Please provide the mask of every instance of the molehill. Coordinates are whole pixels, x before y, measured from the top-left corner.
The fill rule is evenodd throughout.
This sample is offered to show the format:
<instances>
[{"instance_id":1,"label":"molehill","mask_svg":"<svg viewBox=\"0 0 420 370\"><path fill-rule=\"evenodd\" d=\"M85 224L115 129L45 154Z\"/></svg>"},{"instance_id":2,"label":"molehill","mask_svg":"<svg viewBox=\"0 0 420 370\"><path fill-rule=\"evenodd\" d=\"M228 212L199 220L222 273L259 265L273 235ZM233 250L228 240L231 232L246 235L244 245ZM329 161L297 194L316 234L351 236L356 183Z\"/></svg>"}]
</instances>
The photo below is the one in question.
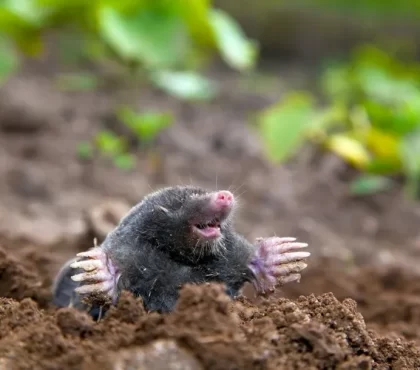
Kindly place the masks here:
<instances>
[{"instance_id":1,"label":"molehill","mask_svg":"<svg viewBox=\"0 0 420 370\"><path fill-rule=\"evenodd\" d=\"M176 369L341 369L420 369L420 352L415 343L394 334L382 334L368 328L353 299L338 300L332 293L304 296L294 299L272 297L260 300L256 303L244 297L232 302L225 294L221 286L210 284L199 286L185 286L174 312L169 314L146 313L140 300L125 292L116 307L112 308L103 320L96 324L87 314L68 308L56 310L48 305L49 292L45 285L48 280L38 274L38 270L20 262L8 250L0 249L0 369L16 370L25 369L68 370L85 369Z\"/></svg>"}]
</instances>

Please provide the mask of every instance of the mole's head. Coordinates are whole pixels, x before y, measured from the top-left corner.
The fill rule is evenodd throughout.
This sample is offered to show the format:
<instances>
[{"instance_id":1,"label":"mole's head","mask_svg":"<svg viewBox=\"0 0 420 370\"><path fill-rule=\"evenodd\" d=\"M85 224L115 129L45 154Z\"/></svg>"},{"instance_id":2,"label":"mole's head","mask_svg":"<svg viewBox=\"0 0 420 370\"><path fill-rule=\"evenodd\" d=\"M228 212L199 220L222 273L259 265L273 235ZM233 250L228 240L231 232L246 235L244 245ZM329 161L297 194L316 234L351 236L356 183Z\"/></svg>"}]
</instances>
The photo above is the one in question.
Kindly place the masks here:
<instances>
[{"instance_id":1,"label":"mole's head","mask_svg":"<svg viewBox=\"0 0 420 370\"><path fill-rule=\"evenodd\" d=\"M191 186L178 186L164 189L146 196L141 205L141 234L155 245L165 248L171 248L171 252L175 252L185 256L189 256L193 259L210 254L215 254L222 251L225 246L226 239L232 234L231 217L235 202L233 194L227 190L210 192L200 188Z\"/></svg>"}]
</instances>

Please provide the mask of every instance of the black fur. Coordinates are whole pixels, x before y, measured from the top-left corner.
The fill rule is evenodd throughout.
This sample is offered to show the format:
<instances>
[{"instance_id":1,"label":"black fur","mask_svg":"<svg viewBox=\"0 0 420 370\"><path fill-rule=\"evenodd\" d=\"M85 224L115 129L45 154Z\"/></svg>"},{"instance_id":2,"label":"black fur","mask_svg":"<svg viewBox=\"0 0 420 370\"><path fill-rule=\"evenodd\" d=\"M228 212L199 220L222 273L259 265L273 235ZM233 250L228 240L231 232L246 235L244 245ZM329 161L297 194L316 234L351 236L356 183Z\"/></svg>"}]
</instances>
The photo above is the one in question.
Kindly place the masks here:
<instances>
[{"instance_id":1,"label":"black fur","mask_svg":"<svg viewBox=\"0 0 420 370\"><path fill-rule=\"evenodd\" d=\"M227 292L231 297L235 297L244 284L252 279L253 275L248 265L256 248L243 237L235 232L230 215L217 215L222 219L221 230L223 237L223 246L212 250L210 244L203 244L191 230L191 223L198 223L210 220L215 214L208 210L209 196L207 191L196 187L173 187L161 190L146 197L123 218L120 223L107 237L101 246L122 274L118 285L119 291L125 289L142 298L146 309L161 312L167 312L173 309L177 301L179 288L186 283L222 282L226 285ZM72 281L61 289L73 289L79 284ZM66 299L56 299L60 306ZM57 288L55 296L64 294ZM66 279L70 279L69 273L63 275ZM76 274L74 270L70 274Z\"/></svg>"}]
</instances>

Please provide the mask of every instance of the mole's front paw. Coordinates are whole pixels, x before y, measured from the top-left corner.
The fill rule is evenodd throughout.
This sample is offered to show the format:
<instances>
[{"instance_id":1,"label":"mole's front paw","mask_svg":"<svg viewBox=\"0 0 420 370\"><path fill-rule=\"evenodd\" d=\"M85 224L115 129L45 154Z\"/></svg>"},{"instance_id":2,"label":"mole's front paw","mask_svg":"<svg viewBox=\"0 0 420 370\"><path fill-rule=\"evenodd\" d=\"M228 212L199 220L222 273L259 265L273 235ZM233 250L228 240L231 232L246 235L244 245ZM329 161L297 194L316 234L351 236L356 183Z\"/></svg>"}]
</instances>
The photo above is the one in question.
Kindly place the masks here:
<instances>
[{"instance_id":1,"label":"mole's front paw","mask_svg":"<svg viewBox=\"0 0 420 370\"><path fill-rule=\"evenodd\" d=\"M295 281L299 281L301 276L300 272L308 266L302 260L310 256L309 252L295 251L298 249L305 248L309 244L295 242L296 238L283 237L285 238L276 237L264 238L257 239L256 251L254 256L249 265L255 277L253 282L255 287L258 292L263 293L267 291L271 291L278 285L283 285L289 282Z\"/></svg>"},{"instance_id":2,"label":"mole's front paw","mask_svg":"<svg viewBox=\"0 0 420 370\"><path fill-rule=\"evenodd\" d=\"M114 302L117 298L117 286L119 275L118 271L102 249L98 247L96 247L88 251L77 254L77 256L87 258L73 263L70 265L72 268L85 270L85 272L75 275L71 277L73 281L81 282L84 284L74 290L79 294L104 294L109 296Z\"/></svg>"}]
</instances>

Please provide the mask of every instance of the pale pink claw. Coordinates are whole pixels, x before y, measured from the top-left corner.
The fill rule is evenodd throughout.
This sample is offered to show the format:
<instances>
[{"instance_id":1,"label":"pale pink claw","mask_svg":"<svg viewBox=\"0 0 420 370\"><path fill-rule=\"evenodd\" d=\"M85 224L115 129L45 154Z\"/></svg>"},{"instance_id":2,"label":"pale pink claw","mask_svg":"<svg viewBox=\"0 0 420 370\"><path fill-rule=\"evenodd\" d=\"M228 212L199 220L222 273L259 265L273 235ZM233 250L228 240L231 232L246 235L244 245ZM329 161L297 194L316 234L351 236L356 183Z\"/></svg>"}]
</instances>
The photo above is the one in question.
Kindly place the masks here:
<instances>
[{"instance_id":1,"label":"pale pink claw","mask_svg":"<svg viewBox=\"0 0 420 370\"><path fill-rule=\"evenodd\" d=\"M103 266L103 262L100 260L89 259L87 260L80 260L73 263L71 265L72 268L81 268L85 270L86 271L93 271L97 269L101 269Z\"/></svg>"},{"instance_id":2,"label":"pale pink claw","mask_svg":"<svg viewBox=\"0 0 420 370\"><path fill-rule=\"evenodd\" d=\"M302 260L310 256L310 252L295 252L295 250L308 247L308 243L303 243L295 242L296 238L286 237L282 238L278 237L271 237L265 239L261 238L257 239L257 246L255 254L248 267L253 271L255 278L254 285L257 291L264 293L268 290L273 290L278 285L282 285L294 281L299 281L301 276L300 272L308 266Z\"/></svg>"},{"instance_id":3,"label":"pale pink claw","mask_svg":"<svg viewBox=\"0 0 420 370\"><path fill-rule=\"evenodd\" d=\"M82 294L88 294L98 292L102 293L107 292L111 293L111 292L113 288L113 283L109 281L103 281L105 282L90 285L86 285L78 287L76 290L77 293Z\"/></svg>"},{"instance_id":4,"label":"pale pink claw","mask_svg":"<svg viewBox=\"0 0 420 370\"><path fill-rule=\"evenodd\" d=\"M290 275L281 277L278 279L279 285L282 285L295 281L299 282L301 277L301 275L299 274L292 274Z\"/></svg>"},{"instance_id":5,"label":"pale pink claw","mask_svg":"<svg viewBox=\"0 0 420 370\"><path fill-rule=\"evenodd\" d=\"M279 277L283 276L287 276L293 273L298 273L307 267L307 264L301 261L296 261L298 262L291 262L286 264L273 267L272 267L271 271L274 276Z\"/></svg>"},{"instance_id":6,"label":"pale pink claw","mask_svg":"<svg viewBox=\"0 0 420 370\"><path fill-rule=\"evenodd\" d=\"M83 252L78 253L77 256L82 257L89 257L96 258L94 257L101 258L106 258L105 254L104 253L99 247L95 247L90 250Z\"/></svg>"},{"instance_id":7,"label":"pale pink claw","mask_svg":"<svg viewBox=\"0 0 420 370\"><path fill-rule=\"evenodd\" d=\"M86 270L85 272L74 275L70 278L74 281L85 283L74 290L79 294L104 293L110 296L115 303L117 296L117 284L120 275L117 270L102 249L98 247L96 247L88 251L76 254L79 257L88 258L88 259L76 261L69 266L73 268Z\"/></svg>"},{"instance_id":8,"label":"pale pink claw","mask_svg":"<svg viewBox=\"0 0 420 370\"><path fill-rule=\"evenodd\" d=\"M111 280L108 273L104 271L100 271L96 271L88 272L75 275L72 276L72 280L81 282L82 281L111 281Z\"/></svg>"}]
</instances>

